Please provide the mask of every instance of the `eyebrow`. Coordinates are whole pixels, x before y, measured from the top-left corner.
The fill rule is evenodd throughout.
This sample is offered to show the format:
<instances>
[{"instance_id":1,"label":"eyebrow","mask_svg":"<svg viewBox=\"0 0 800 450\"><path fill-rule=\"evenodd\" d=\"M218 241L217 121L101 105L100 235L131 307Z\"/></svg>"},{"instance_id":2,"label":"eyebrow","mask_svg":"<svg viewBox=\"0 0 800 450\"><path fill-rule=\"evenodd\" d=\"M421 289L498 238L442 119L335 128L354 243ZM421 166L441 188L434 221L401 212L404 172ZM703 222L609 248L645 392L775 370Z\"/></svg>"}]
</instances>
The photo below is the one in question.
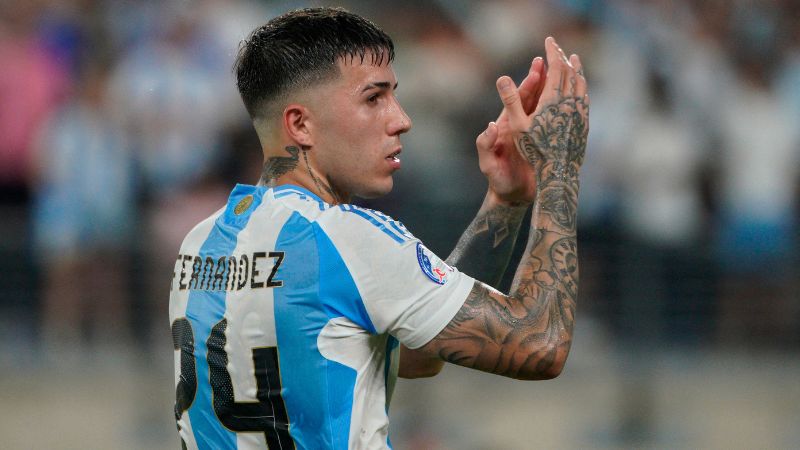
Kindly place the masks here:
<instances>
[{"instance_id":1,"label":"eyebrow","mask_svg":"<svg viewBox=\"0 0 800 450\"><path fill-rule=\"evenodd\" d=\"M362 92L364 92L370 89L375 88L385 89L389 89L391 85L389 82L385 81L380 81L382 82L375 82L367 84L362 90ZM395 91L400 83L395 83L394 87Z\"/></svg>"}]
</instances>

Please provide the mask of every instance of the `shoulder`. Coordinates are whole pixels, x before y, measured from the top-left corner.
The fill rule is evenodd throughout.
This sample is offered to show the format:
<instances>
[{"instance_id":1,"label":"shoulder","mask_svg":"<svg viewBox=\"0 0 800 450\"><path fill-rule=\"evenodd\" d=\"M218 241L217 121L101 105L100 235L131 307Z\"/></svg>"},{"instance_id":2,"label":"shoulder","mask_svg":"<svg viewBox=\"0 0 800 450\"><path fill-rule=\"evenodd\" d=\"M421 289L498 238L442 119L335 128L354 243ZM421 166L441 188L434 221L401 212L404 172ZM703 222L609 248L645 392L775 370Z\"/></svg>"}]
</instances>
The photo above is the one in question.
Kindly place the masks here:
<instances>
[{"instance_id":1,"label":"shoulder","mask_svg":"<svg viewBox=\"0 0 800 450\"><path fill-rule=\"evenodd\" d=\"M390 216L379 211L350 204L340 204L332 207L322 213L317 220L321 229L329 235L336 236L391 242L400 245L417 240L404 225Z\"/></svg>"},{"instance_id":2,"label":"shoulder","mask_svg":"<svg viewBox=\"0 0 800 450\"><path fill-rule=\"evenodd\" d=\"M181 245L181 253L185 253L189 249L194 249L195 251L200 248L211 232L216 222L225 212L225 207L218 210L208 217L197 224L188 232Z\"/></svg>"}]
</instances>

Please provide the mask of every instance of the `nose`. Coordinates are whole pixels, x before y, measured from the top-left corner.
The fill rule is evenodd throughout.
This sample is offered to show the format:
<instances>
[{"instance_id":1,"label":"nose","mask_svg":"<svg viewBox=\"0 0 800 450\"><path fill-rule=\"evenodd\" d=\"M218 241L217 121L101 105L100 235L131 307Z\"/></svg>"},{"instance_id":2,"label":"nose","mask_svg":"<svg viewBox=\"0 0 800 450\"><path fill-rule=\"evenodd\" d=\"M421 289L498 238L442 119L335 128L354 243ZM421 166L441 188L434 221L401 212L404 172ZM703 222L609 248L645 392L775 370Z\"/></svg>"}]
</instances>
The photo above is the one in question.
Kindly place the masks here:
<instances>
[{"instance_id":1,"label":"nose","mask_svg":"<svg viewBox=\"0 0 800 450\"><path fill-rule=\"evenodd\" d=\"M395 97L394 102L394 106L388 126L387 133L392 136L399 135L408 132L412 126L412 121L399 103Z\"/></svg>"}]
</instances>

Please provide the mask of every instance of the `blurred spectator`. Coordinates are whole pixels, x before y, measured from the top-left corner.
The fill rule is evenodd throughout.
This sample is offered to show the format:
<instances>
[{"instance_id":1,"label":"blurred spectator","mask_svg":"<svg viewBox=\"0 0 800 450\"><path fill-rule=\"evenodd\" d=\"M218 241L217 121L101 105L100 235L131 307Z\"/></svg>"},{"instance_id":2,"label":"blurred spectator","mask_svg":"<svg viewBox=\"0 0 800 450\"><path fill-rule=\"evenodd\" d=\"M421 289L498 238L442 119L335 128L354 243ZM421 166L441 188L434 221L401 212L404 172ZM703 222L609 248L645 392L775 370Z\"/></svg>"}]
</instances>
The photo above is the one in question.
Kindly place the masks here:
<instances>
[{"instance_id":1,"label":"blurred spectator","mask_svg":"<svg viewBox=\"0 0 800 450\"><path fill-rule=\"evenodd\" d=\"M785 341L791 338L799 324L792 298L789 281L796 275L791 267L797 243L796 207L795 188L800 171L800 136L796 121L774 90L767 69L771 63L758 57L770 54L769 48L741 53L736 69L737 79L733 89L722 91L720 106L722 130L720 197L720 214L716 236L717 251L724 273L721 297L720 337L727 342L752 342L767 335Z\"/></svg>"},{"instance_id":2,"label":"blurred spectator","mask_svg":"<svg viewBox=\"0 0 800 450\"><path fill-rule=\"evenodd\" d=\"M4 194L16 192L21 202L25 200L30 170L31 145L40 125L62 96L67 86L67 74L45 47L37 32L36 23L41 10L38 2L14 0L0 3L0 64L3 68L0 72L0 187Z\"/></svg>"},{"instance_id":3,"label":"blurred spectator","mask_svg":"<svg viewBox=\"0 0 800 450\"><path fill-rule=\"evenodd\" d=\"M0 339L20 354L35 360L35 352L18 350L29 348L34 344L37 326L35 322L38 296L38 274L28 251L31 239L29 215L33 142L44 120L60 102L69 86L68 73L58 60L59 54L51 50L39 27L39 20L45 9L41 1L8 0L0 3L0 99L0 217L0 271L3 275L0 285Z\"/></svg>"},{"instance_id":4,"label":"blurred spectator","mask_svg":"<svg viewBox=\"0 0 800 450\"><path fill-rule=\"evenodd\" d=\"M795 0L580 0L408 1L400 7L364 0L337 2L376 21L394 37L397 48L398 97L415 124L404 140L403 165L390 196L365 202L402 220L437 253L447 254L480 203L485 182L478 169L473 139L502 108L493 83L501 73L522 79L547 34L581 55L590 85L593 118L581 188L581 316L607 328L619 346L596 357L612 361L621 396L606 420L617 426L615 438L646 439L664 426L652 380L659 378L664 349L678 343L685 349L718 349L721 344L800 345L800 128L800 7ZM259 144L236 91L231 66L240 40L278 11L333 2L229 0L7 0L0 3L0 277L0 342L12 350L1 352L13 366L39 355L30 348L38 328L52 357L98 350L141 352L171 362L166 288L180 241L191 226L220 207L235 182L253 183L262 166ZM443 418L413 437L418 413L409 413L411 446L458 446L442 429ZM419 389L420 399L450 394L434 383ZM135 336L154 344L155 349L130 345L130 325L141 326ZM37 299L42 298L42 324L36 326ZM626 442L634 447L652 447L650 441ZM682 446L685 442L670 441L657 447Z\"/></svg>"},{"instance_id":5,"label":"blurred spectator","mask_svg":"<svg viewBox=\"0 0 800 450\"><path fill-rule=\"evenodd\" d=\"M49 356L60 357L84 348L83 329L86 321L90 325L95 345L112 350L130 343L129 302L130 285L128 281L131 234L135 225L133 164L132 157L122 129L110 119L105 91L109 67L106 60L90 59L82 63L79 71L74 96L52 118L43 129L37 156L37 182L34 207L35 254L44 271L42 336L46 348L52 352Z\"/></svg>"},{"instance_id":6,"label":"blurred spectator","mask_svg":"<svg viewBox=\"0 0 800 450\"><path fill-rule=\"evenodd\" d=\"M169 327L162 326L161 318L167 316L166 281L172 272L177 249L190 228L223 205L234 183L253 183L259 178L262 162L260 144L245 139L237 142L225 140L240 135L242 127L255 139L255 134L239 97L231 69L239 44L255 27L269 20L269 11L255 4L244 2L229 3L216 0L204 0L195 3L171 2L160 4L161 28L154 35L141 41L122 57L113 79L112 92L117 108L136 149L141 178L144 210L141 232L147 237L138 246L143 258L141 307L144 311L146 337L156 350L170 344ZM231 148L242 141L245 148Z\"/></svg>"},{"instance_id":7,"label":"blurred spectator","mask_svg":"<svg viewBox=\"0 0 800 450\"><path fill-rule=\"evenodd\" d=\"M687 342L708 332L712 289L702 281L709 273L702 272L704 247L700 245L705 217L698 187L705 156L688 123L674 111L671 93L665 79L651 72L649 79L649 105L635 123L636 131L626 151L626 157L619 160L620 168L625 175L621 180L622 184L621 218L624 224L629 258L624 270L625 296L630 297L626 324L639 326L654 338L672 337L673 342L680 340Z\"/></svg>"},{"instance_id":8,"label":"blurred spectator","mask_svg":"<svg viewBox=\"0 0 800 450\"><path fill-rule=\"evenodd\" d=\"M219 131L226 118L220 117L218 105L220 100L214 77L205 58L209 49L198 26L198 12L188 6L180 6L171 2L164 5L160 17L163 27L122 55L111 81L111 95L116 114L120 116L135 148L145 192L156 198L165 193L186 188L195 179L207 174L219 156Z\"/></svg>"}]
</instances>

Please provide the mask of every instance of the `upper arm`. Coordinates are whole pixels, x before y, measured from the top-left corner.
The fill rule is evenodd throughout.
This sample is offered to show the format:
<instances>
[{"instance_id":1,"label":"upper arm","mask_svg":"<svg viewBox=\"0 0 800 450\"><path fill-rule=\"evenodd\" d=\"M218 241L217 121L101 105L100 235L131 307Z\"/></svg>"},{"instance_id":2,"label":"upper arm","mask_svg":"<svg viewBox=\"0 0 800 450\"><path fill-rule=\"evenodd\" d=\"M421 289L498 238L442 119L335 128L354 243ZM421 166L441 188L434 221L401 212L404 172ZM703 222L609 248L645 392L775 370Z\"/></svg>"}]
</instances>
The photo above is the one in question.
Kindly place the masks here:
<instances>
[{"instance_id":1,"label":"upper arm","mask_svg":"<svg viewBox=\"0 0 800 450\"><path fill-rule=\"evenodd\" d=\"M435 355L432 355L419 349L410 349L404 345L400 345L400 356L398 376L402 378L418 378L431 377L437 375L443 367L444 361Z\"/></svg>"},{"instance_id":2,"label":"upper arm","mask_svg":"<svg viewBox=\"0 0 800 450\"><path fill-rule=\"evenodd\" d=\"M437 336L419 350L430 355L435 355L445 361L483 371L520 379L548 379L557 376L563 367L569 350L570 336L563 328L549 325L559 323L555 315L562 314L555 302L541 302L527 306L525 300L507 296L476 280L466 300L458 312Z\"/></svg>"},{"instance_id":3,"label":"upper arm","mask_svg":"<svg viewBox=\"0 0 800 450\"><path fill-rule=\"evenodd\" d=\"M426 248L421 242L389 218L373 211L361 209L344 210L338 209L327 212L321 223L322 230L329 238L346 265L346 269L356 287L365 311L376 333L389 333L409 348L417 348L430 341L450 320L463 303L473 284L472 278L447 265Z\"/></svg>"}]
</instances>

